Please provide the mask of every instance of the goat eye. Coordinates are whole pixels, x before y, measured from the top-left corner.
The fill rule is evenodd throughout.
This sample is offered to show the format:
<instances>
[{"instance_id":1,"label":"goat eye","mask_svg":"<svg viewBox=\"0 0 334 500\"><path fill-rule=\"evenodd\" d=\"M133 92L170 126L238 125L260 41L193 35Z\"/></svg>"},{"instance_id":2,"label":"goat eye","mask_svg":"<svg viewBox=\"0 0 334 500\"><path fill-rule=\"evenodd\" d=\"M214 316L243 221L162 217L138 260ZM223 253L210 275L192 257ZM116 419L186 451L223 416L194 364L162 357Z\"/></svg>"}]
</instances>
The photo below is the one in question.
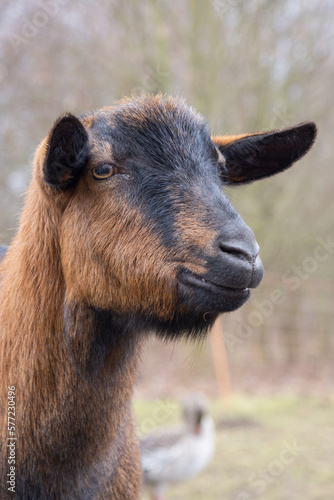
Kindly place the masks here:
<instances>
[{"instance_id":1,"label":"goat eye","mask_svg":"<svg viewBox=\"0 0 334 500\"><path fill-rule=\"evenodd\" d=\"M116 173L116 168L109 164L103 164L92 169L92 173L95 179L100 180L106 179L110 177Z\"/></svg>"}]
</instances>

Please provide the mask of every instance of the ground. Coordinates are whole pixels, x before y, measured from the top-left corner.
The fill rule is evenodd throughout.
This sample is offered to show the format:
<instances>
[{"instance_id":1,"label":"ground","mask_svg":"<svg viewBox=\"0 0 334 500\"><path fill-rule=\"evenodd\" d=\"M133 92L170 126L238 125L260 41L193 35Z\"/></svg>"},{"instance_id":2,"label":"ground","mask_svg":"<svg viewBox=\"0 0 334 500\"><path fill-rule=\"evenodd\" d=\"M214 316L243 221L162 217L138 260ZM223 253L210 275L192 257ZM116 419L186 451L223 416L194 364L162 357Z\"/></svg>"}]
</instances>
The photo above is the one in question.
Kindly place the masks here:
<instances>
[{"instance_id":1,"label":"ground","mask_svg":"<svg viewBox=\"0 0 334 500\"><path fill-rule=\"evenodd\" d=\"M334 396L294 395L259 396L243 395L234 395L230 400L211 399L211 412L217 427L217 437L215 458L207 469L195 479L173 487L168 491L167 500L248 500L253 499L276 500L334 500L334 461L333 424ZM134 405L139 434L144 434L159 425L169 425L180 421L180 405L174 400L149 400L137 395ZM143 500L149 498L143 494Z\"/></svg>"}]
</instances>

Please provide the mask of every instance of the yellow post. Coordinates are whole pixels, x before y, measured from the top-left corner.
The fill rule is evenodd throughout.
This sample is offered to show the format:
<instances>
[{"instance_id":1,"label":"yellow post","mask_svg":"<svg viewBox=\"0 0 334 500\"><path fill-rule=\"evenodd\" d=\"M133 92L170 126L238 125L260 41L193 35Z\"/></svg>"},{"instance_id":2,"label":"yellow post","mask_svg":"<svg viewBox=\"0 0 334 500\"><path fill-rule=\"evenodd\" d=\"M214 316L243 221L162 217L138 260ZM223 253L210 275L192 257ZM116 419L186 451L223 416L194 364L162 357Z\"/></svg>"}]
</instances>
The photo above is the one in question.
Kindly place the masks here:
<instances>
[{"instance_id":1,"label":"yellow post","mask_svg":"<svg viewBox=\"0 0 334 500\"><path fill-rule=\"evenodd\" d=\"M219 393L222 399L230 398L232 396L232 392L230 376L223 334L223 330L222 326L221 317L218 317L211 330L210 335L210 340L213 360L216 378L218 386Z\"/></svg>"}]
</instances>

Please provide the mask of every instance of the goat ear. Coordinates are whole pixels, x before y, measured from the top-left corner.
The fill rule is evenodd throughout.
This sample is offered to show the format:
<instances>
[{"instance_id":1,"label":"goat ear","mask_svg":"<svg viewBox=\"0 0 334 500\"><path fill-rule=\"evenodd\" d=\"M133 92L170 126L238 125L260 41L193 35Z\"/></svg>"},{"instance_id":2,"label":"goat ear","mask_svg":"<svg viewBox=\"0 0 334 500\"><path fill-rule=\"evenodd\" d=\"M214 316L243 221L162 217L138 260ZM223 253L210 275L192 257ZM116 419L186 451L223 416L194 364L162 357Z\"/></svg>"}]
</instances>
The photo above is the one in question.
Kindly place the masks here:
<instances>
[{"instance_id":1,"label":"goat ear","mask_svg":"<svg viewBox=\"0 0 334 500\"><path fill-rule=\"evenodd\" d=\"M306 154L312 145L315 139L317 131L315 124L311 122L307 122L296 126L278 131L271 131L266 133L250 134L239 136L212 137L212 139L225 159L227 163L221 167L221 176L224 182L228 184L240 184L247 183L273 175L288 168L296 161Z\"/></svg>"},{"instance_id":2,"label":"goat ear","mask_svg":"<svg viewBox=\"0 0 334 500\"><path fill-rule=\"evenodd\" d=\"M82 123L73 114L65 114L58 119L49 133L47 150L44 165L44 181L50 186L63 191L72 187L77 183L88 158L88 134Z\"/></svg>"}]
</instances>

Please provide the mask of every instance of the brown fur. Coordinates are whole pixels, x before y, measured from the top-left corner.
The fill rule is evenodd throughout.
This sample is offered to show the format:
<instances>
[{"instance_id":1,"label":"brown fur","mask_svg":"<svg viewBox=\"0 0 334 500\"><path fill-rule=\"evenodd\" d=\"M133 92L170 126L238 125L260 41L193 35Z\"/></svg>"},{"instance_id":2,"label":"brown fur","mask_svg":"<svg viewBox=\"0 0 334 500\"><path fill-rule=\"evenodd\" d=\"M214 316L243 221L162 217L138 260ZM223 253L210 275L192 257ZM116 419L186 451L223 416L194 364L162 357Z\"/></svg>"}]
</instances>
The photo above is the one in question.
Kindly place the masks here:
<instances>
[{"instance_id":1,"label":"brown fur","mask_svg":"<svg viewBox=\"0 0 334 500\"><path fill-rule=\"evenodd\" d=\"M222 147L226 146L240 139L256 135L258 135L261 133L255 134L251 134L247 133L245 134L232 135L218 136L214 136L213 135L212 140L217 146Z\"/></svg>"},{"instance_id":2,"label":"brown fur","mask_svg":"<svg viewBox=\"0 0 334 500\"><path fill-rule=\"evenodd\" d=\"M30 474L45 474L45 463L49 464L49 472L52 476L53 487L48 498L60 498L53 495L53 491L63 491L63 498L85 498L92 478L100 475L114 477L113 485L107 483L103 492L88 498L104 498L135 499L139 494L141 478L138 454L130 410L132 388L136 374L141 345L139 340L130 364L119 366L124 357L124 346L117 345L101 373L91 386L77 373L76 368L68 359L68 350L63 333L63 306L65 290L64 272L69 280L68 293L70 297L80 296L80 290L74 291L74 275L69 270L74 255L66 254L66 248L60 248L61 237L60 220L68 193L59 195L42 184L40 170L45 148L43 143L36 154L34 178L28 193L19 232L0 268L2 283L0 292L1 356L0 372L1 394L1 456L6 455L7 420L6 409L3 404L7 399L8 386L16 385L16 435L17 439L16 470L24 473L28 482ZM70 465L72 455L78 456L77 466L82 471L80 484L71 484L71 469L68 477L56 475L54 471L60 458L56 453L61 445L62 461L67 457ZM90 279L96 282L96 304L101 305L107 301L104 290L103 269L102 265L90 269ZM81 344L88 353L92 343L89 310L84 309L84 324L78 329L86 335L79 340ZM117 450L117 438L121 431L127 434L125 449ZM88 447L83 443L76 443L76 436L84 426ZM7 472L7 463L2 457L0 472L2 481ZM80 273L91 263L81 260L76 269ZM36 454L39 466L34 470L29 463ZM13 497L4 488L1 492L1 499ZM65 222L63 231L76 231L72 226L67 227ZM99 469L90 466L99 457ZM119 457L116 464L110 463L113 456ZM80 311L76 311L75 316L80 323ZM133 451L129 464L129 448ZM80 191L75 205L80 202ZM112 444L106 449L105 442Z\"/></svg>"}]
</instances>

